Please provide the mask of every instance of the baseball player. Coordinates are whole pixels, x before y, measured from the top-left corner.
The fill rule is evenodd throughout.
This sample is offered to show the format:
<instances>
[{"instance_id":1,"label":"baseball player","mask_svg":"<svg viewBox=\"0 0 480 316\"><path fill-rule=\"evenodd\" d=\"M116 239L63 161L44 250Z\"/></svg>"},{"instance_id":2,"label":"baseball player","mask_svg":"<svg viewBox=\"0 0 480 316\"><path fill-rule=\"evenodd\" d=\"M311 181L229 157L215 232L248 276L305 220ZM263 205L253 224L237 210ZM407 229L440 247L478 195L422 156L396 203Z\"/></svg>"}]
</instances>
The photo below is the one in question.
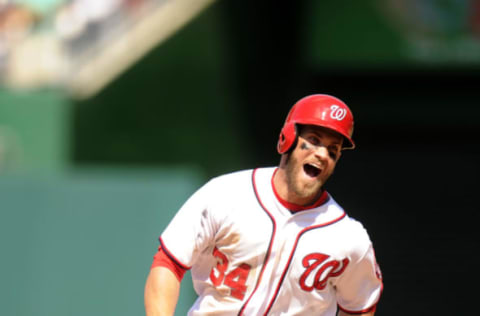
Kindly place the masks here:
<instances>
[{"instance_id":1,"label":"baseball player","mask_svg":"<svg viewBox=\"0 0 480 316\"><path fill-rule=\"evenodd\" d=\"M343 150L355 148L352 136L354 122L352 113L345 103L333 96L317 94L300 99L290 110L280 134L277 149L281 156L279 166L235 172L212 179L191 196L178 212L161 235L159 251L155 256L145 287L145 306L147 315L173 315L178 298L180 284L185 271L190 270L197 298L188 315L373 315L383 287L381 276L370 239L362 224L350 217L323 187L334 170Z\"/></svg>"}]
</instances>

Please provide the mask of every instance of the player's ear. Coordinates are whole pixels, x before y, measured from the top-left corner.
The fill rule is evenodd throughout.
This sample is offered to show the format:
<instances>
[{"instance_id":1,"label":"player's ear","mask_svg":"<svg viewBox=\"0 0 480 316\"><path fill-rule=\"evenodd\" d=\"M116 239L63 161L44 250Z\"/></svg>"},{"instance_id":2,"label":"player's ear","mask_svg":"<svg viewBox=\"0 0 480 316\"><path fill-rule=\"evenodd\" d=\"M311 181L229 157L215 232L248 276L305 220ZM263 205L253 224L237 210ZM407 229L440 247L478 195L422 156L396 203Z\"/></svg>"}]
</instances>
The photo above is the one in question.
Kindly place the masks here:
<instances>
[{"instance_id":1,"label":"player's ear","mask_svg":"<svg viewBox=\"0 0 480 316\"><path fill-rule=\"evenodd\" d=\"M281 168L285 168L288 163L289 159L290 161L291 151L290 151L286 153L281 155L279 167Z\"/></svg>"}]
</instances>

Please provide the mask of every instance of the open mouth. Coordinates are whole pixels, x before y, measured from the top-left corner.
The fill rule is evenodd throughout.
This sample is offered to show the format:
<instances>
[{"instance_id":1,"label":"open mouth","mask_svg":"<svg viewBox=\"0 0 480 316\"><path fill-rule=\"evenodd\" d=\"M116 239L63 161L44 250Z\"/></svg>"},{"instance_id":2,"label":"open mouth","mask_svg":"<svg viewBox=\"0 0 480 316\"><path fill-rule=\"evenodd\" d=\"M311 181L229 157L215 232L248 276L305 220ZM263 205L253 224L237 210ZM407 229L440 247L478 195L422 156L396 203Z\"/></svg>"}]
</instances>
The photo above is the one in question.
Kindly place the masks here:
<instances>
[{"instance_id":1,"label":"open mouth","mask_svg":"<svg viewBox=\"0 0 480 316\"><path fill-rule=\"evenodd\" d=\"M316 177L320 174L321 170L317 167L315 165L309 164L305 164L303 167L306 174L311 177L315 178Z\"/></svg>"}]
</instances>

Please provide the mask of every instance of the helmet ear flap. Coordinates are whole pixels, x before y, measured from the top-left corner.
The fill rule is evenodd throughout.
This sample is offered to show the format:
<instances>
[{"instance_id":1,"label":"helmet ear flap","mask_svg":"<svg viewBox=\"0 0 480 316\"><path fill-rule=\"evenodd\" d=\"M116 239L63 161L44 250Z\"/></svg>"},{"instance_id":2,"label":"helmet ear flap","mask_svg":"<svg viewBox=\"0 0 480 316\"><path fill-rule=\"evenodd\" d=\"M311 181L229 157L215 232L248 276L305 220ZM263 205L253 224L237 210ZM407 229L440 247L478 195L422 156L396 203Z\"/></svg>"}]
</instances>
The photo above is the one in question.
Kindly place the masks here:
<instances>
[{"instance_id":1,"label":"helmet ear flap","mask_svg":"<svg viewBox=\"0 0 480 316\"><path fill-rule=\"evenodd\" d=\"M281 154L283 154L290 150L293 146L296 141L297 137L296 128L295 124L291 122L285 124L280 133L278 142L277 147L277 151Z\"/></svg>"}]
</instances>

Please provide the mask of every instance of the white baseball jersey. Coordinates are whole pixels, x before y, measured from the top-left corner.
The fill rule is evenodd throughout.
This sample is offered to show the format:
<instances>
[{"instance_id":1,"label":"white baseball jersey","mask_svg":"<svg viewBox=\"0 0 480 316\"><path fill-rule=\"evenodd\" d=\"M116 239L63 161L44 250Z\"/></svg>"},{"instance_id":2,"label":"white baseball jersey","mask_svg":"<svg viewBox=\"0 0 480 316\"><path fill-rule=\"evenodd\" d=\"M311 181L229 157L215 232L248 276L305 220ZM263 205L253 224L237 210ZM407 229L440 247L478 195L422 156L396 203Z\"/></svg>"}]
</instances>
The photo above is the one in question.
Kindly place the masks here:
<instances>
[{"instance_id":1,"label":"white baseball jersey","mask_svg":"<svg viewBox=\"0 0 480 316\"><path fill-rule=\"evenodd\" d=\"M369 236L361 224L348 216L330 195L323 204L315 208L294 213L285 208L276 198L272 183L275 168L263 168L254 170L242 171L214 178L197 191L182 207L162 234L160 240L163 249L181 265L191 269L194 288L199 296L188 315L314 315L335 316L338 304L344 311L359 312L375 305L379 299L382 289L382 282Z\"/></svg>"}]
</instances>

